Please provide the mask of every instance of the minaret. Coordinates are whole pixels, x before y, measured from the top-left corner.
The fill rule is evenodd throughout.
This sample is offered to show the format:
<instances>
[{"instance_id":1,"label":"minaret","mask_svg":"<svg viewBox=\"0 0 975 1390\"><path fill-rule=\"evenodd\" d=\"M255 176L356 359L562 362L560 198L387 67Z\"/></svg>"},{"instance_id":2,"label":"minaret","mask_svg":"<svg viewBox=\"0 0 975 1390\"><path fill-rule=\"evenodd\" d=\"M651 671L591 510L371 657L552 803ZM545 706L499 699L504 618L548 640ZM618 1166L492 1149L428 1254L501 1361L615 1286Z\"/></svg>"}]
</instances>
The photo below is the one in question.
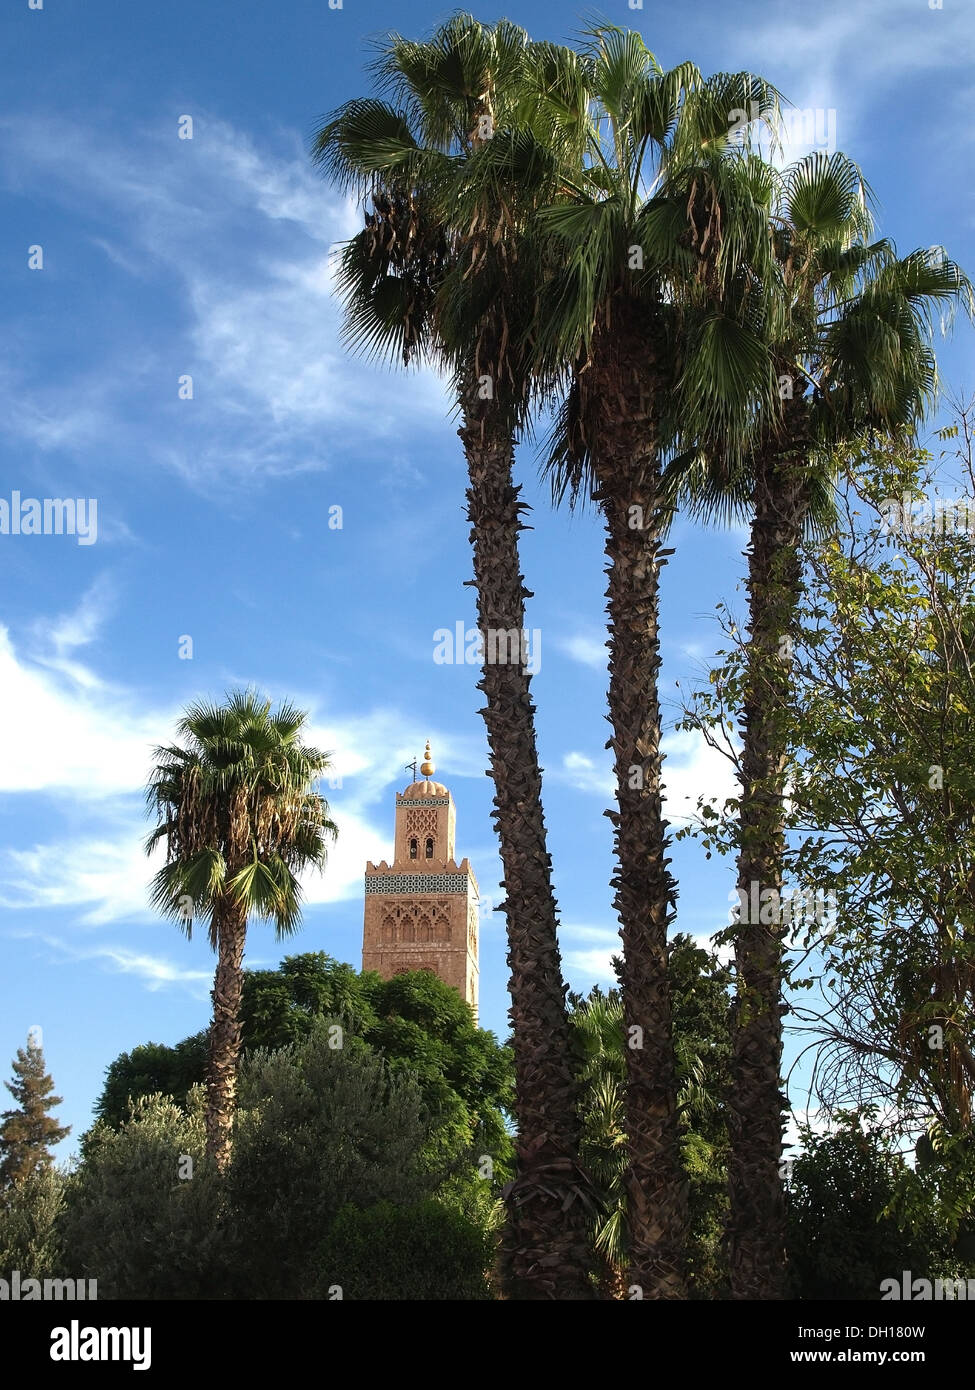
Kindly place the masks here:
<instances>
[{"instance_id":1,"label":"minaret","mask_svg":"<svg viewBox=\"0 0 975 1390\"><path fill-rule=\"evenodd\" d=\"M363 970L376 970L385 978L407 970L429 969L457 990L478 1014L478 885L468 859L455 861L455 807L452 796L442 784L429 780L435 769L428 740L420 771L423 777L396 795L393 864L368 862L366 867L363 948Z\"/></svg>"}]
</instances>

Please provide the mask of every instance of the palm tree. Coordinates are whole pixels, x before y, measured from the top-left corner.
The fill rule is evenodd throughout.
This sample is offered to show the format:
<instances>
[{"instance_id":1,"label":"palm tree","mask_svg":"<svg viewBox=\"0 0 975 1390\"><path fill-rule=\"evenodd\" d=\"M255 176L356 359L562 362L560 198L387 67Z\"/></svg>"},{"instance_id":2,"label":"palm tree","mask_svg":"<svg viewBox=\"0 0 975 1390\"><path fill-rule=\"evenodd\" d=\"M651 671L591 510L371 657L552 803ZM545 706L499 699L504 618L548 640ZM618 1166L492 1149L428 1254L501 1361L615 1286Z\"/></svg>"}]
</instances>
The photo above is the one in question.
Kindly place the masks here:
<instances>
[{"instance_id":1,"label":"palm tree","mask_svg":"<svg viewBox=\"0 0 975 1390\"><path fill-rule=\"evenodd\" d=\"M626 1103L629 1282L640 1286L644 1298L685 1298L686 1188L681 1171L667 944L676 893L667 853L669 838L663 813L658 618L662 540L671 517L661 491L662 462L679 438L721 424L730 439L748 431L744 402L772 389L771 375L742 310L753 290L741 284L741 264L760 264L768 251L761 168L733 149L731 112L753 103L773 115L779 98L771 87L748 74L721 75L705 81L690 63L664 73L638 34L608 27L595 31L589 51L589 80L597 103L584 159L535 222L542 248L535 258L547 266L533 325L538 376L545 382L566 382L549 462L556 497L591 494L605 516L609 619L609 701L618 809L612 812L617 869L612 883L623 943L623 996L628 1043ZM500 167L506 151L496 140L492 155ZM532 163L544 168L544 149Z\"/></svg>"},{"instance_id":2,"label":"palm tree","mask_svg":"<svg viewBox=\"0 0 975 1390\"><path fill-rule=\"evenodd\" d=\"M164 842L167 862L154 876L150 900L190 936L195 918L209 918L209 940L217 955L209 1049L206 1120L207 1150L222 1171L230 1159L240 1035L239 1019L243 978L242 964L248 920L253 914L273 922L278 937L294 934L300 923L301 890L298 877L303 870L325 866L328 844L338 835L325 800L311 788L329 766L328 755L299 742L306 715L285 702L272 712L270 703L251 691L230 693L225 705L191 704L177 726L178 743L156 748L146 801L159 822L146 841L147 854Z\"/></svg>"},{"instance_id":3,"label":"palm tree","mask_svg":"<svg viewBox=\"0 0 975 1390\"><path fill-rule=\"evenodd\" d=\"M772 409L759 405L752 451L731 461L719 434L674 469L670 480L698 514L752 513L748 563L749 626L741 723L742 736L738 887L747 902L753 883L782 895L785 836L784 802L790 696L789 662L802 581L800 549L804 534L829 523L837 459L870 433L911 435L934 396L937 374L930 344L932 306L971 297L971 288L957 266L919 251L900 260L889 241L872 242L866 189L858 167L843 155L817 152L785 170L770 212L774 282L761 330L780 398ZM739 922L735 941L738 987L730 1124L731 1131L729 1252L732 1298L769 1299L785 1297L785 1210L780 1175L783 1099L781 1091L783 952L788 923Z\"/></svg>"},{"instance_id":4,"label":"palm tree","mask_svg":"<svg viewBox=\"0 0 975 1390\"><path fill-rule=\"evenodd\" d=\"M568 1030L550 857L547 848L530 681L522 647L527 591L521 574L518 539L527 509L513 480L514 447L520 430L526 425L533 387L525 344L534 296L535 271L519 239L525 212L517 198L495 198L468 173L499 131L533 116L524 78L531 46L524 31L502 20L491 28L459 14L422 44L388 35L375 68L390 100L356 100L336 111L317 133L313 149L318 165L345 187L372 200L365 227L345 248L339 280L346 307L345 333L352 346L382 356L399 355L405 364L430 359L451 372L468 470L467 492L479 625L486 644L481 681L504 878L516 1085L517 1175L507 1192L506 1250L510 1293L527 1298L589 1298L594 1291L587 1270L588 1181L578 1164L579 1130L576 1089L568 1059ZM550 122L547 143L551 164L585 115L585 99L574 101L572 62L565 59L561 123ZM504 647L492 646L491 633L503 635ZM506 635L516 634L514 657Z\"/></svg>"}]
</instances>

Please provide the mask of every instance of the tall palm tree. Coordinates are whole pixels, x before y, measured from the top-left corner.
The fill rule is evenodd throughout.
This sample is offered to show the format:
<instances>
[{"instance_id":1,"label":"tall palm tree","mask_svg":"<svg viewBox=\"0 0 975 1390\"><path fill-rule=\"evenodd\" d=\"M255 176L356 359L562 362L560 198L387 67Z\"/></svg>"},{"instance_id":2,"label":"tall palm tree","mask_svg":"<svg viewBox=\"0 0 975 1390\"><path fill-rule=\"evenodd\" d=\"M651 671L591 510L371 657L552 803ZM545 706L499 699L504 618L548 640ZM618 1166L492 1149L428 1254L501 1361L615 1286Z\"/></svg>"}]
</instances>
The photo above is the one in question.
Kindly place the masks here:
<instances>
[{"instance_id":1,"label":"tall palm tree","mask_svg":"<svg viewBox=\"0 0 975 1390\"><path fill-rule=\"evenodd\" d=\"M299 741L306 715L285 702L276 709L252 691L237 691L222 705L192 703L177 726L178 743L157 747L146 799L158 822L145 843L148 854L161 842L166 848L166 863L154 877L150 900L190 936L194 919L209 918L209 941L217 954L208 1062L206 1120L207 1150L221 1170L230 1160L240 1038L240 1013L246 928L251 915L273 922L278 937L293 934L300 924L301 890L297 875L309 868L324 868L328 845L338 835L325 800L311 789L330 765L327 755Z\"/></svg>"},{"instance_id":2,"label":"tall palm tree","mask_svg":"<svg viewBox=\"0 0 975 1390\"><path fill-rule=\"evenodd\" d=\"M826 525L831 514L835 460L869 433L912 434L934 396L937 372L930 344L933 306L971 298L971 286L955 264L918 251L901 260L888 240L872 242L866 188L858 167L844 155L817 152L785 170L769 208L774 287L764 301L768 314L759 327L781 399L755 409L753 448L731 461L719 434L673 469L670 481L699 514L751 513L751 537L746 553L749 624L741 724L742 741L737 888L747 903L753 883L782 895L785 841L784 802L790 696L789 660L802 584L800 549L805 531ZM780 915L775 922L739 922L735 944L738 990L730 1119L731 1132L729 1254L733 1298L770 1299L785 1297L785 1211L780 1171L783 1119L781 1085L783 952L789 924Z\"/></svg>"},{"instance_id":3,"label":"tall palm tree","mask_svg":"<svg viewBox=\"0 0 975 1390\"><path fill-rule=\"evenodd\" d=\"M375 67L387 99L353 100L333 115L316 134L313 153L321 168L345 187L372 200L365 227L345 248L339 279L346 306L346 337L353 347L411 362L430 359L450 371L461 421L479 626L486 643L481 681L504 878L516 1084L517 1176L508 1191L507 1257L510 1292L524 1298L589 1298L594 1291L587 1269L588 1182L578 1163L579 1127L576 1089L568 1059L568 1025L557 931L557 911L546 839L529 672L521 642L494 648L487 634L523 634L527 591L521 574L518 540L526 507L513 480L514 445L527 418L534 384L524 346L534 294L534 269L518 237L525 213L517 198L500 199L468 176L470 167L501 131L533 117L524 78L531 45L524 31L502 20L491 28L459 14L420 44L390 34L383 44ZM570 61L563 61L561 121L548 127L550 164L576 140L586 112Z\"/></svg>"},{"instance_id":4,"label":"tall palm tree","mask_svg":"<svg viewBox=\"0 0 975 1390\"><path fill-rule=\"evenodd\" d=\"M589 494L600 504L606 525L609 629L609 701L618 809L612 812L617 869L612 883L623 943L623 997L628 1040L626 1104L629 1279L648 1298L685 1298L686 1190L682 1177L666 943L676 895L667 854L669 839L663 812L658 617L662 541L671 516L661 492L662 462L679 438L719 421L729 437L748 431L744 402L772 389L771 375L738 301L749 297L738 285L740 263L760 263L769 241L752 184L762 185L761 169L734 152L734 108L776 110L777 93L747 73L704 79L690 63L664 73L638 34L605 26L594 33L588 60L596 110L583 160L535 222L546 274L539 292L533 334L540 379L565 386L550 459L556 496ZM544 149L532 161L523 155L522 167L544 168ZM491 155L500 167L506 151L497 140Z\"/></svg>"}]
</instances>

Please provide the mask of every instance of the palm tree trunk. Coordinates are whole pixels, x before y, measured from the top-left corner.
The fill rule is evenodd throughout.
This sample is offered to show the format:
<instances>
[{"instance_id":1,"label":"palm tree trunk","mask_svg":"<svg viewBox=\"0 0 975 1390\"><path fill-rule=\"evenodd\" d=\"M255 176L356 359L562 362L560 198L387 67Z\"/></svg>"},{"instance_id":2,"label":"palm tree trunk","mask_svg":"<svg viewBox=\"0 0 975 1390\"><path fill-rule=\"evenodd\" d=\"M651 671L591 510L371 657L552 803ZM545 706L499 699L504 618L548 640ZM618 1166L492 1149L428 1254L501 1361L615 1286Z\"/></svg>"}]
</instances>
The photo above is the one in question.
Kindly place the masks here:
<instances>
[{"instance_id":1,"label":"palm tree trunk","mask_svg":"<svg viewBox=\"0 0 975 1390\"><path fill-rule=\"evenodd\" d=\"M602 325L595 335L590 368L579 377L587 397L582 414L590 423L590 449L606 520L609 633L609 705L619 811L607 812L615 828L616 873L612 880L623 945L622 993L627 1044L626 1124L628 1139L627 1196L630 1264L627 1282L640 1288L644 1299L686 1298L684 1266L687 1224L687 1192L680 1157L667 940L674 913L675 885L669 870L667 826L662 805L661 717L658 692L660 531L659 458L653 420L655 376L649 336L626 303L614 306L612 325Z\"/></svg>"},{"instance_id":2,"label":"palm tree trunk","mask_svg":"<svg viewBox=\"0 0 975 1390\"><path fill-rule=\"evenodd\" d=\"M235 1111L237 1068L241 1039L240 1012L243 983L242 965L246 933L246 912L235 904L226 901L218 907L217 936L218 957L213 992L213 1016L210 1032L205 1126L206 1130L207 1153L214 1159L218 1169L223 1172L230 1162L232 1129Z\"/></svg>"},{"instance_id":3,"label":"palm tree trunk","mask_svg":"<svg viewBox=\"0 0 975 1390\"><path fill-rule=\"evenodd\" d=\"M771 1300L786 1297L785 1209L781 1167L784 1097L781 1093L783 940L789 926L780 907L783 881L785 768L787 752L786 713L790 699L791 640L801 588L800 546L805 514L801 458L778 455L770 445L755 460L754 515L747 558L750 621L745 694L741 722L743 742L738 881L741 920L736 933L737 984L729 1125L731 1148L729 1164L730 1209L728 1235L731 1295L735 1299ZM763 890L774 890L767 909L761 912ZM775 920L750 920L757 915Z\"/></svg>"},{"instance_id":4,"label":"palm tree trunk","mask_svg":"<svg viewBox=\"0 0 975 1390\"><path fill-rule=\"evenodd\" d=\"M667 824L663 817L661 736L657 673L660 666L658 628L659 539L652 527L642 532L629 526L629 506L642 507L645 518L655 515L654 487L630 487L627 502L607 502L608 609L610 617L609 702L619 811L609 813L615 828L617 871L612 881L623 946L622 992L627 1043L626 1118L629 1160L626 1176L630 1256L629 1283L640 1287L644 1299L679 1299L687 1296L683 1273L686 1232L686 1185L680 1160L667 938L676 890L669 869Z\"/></svg>"},{"instance_id":5,"label":"palm tree trunk","mask_svg":"<svg viewBox=\"0 0 975 1390\"><path fill-rule=\"evenodd\" d=\"M469 465L468 516L471 523L479 626L486 644L480 689L486 697L484 716L495 788L494 813L503 864L516 1087L517 1177L506 1193L508 1217L504 1255L511 1297L526 1299L585 1299L594 1297L588 1243L589 1184L578 1163L580 1125L575 1081L570 1065L569 1030L557 930L557 911L547 847L529 675L522 660L493 660L487 629L524 632L526 590L520 570L518 539L524 507L512 479L514 449L511 432L472 388L464 396L464 426L459 431Z\"/></svg>"}]
</instances>

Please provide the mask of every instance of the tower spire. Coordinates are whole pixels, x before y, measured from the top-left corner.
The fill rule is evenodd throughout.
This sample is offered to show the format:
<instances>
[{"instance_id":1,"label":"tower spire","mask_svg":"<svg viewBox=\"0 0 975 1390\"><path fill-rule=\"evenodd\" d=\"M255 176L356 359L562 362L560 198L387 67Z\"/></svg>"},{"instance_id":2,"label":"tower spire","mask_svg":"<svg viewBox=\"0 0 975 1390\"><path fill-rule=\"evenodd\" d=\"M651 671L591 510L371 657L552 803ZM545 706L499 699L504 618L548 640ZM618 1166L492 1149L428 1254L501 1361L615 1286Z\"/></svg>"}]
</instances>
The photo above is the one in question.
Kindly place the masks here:
<instances>
[{"instance_id":1,"label":"tower spire","mask_svg":"<svg viewBox=\"0 0 975 1390\"><path fill-rule=\"evenodd\" d=\"M436 769L435 765L432 760L430 740L426 740L424 760L420 766L420 770L425 779L432 776Z\"/></svg>"}]
</instances>

